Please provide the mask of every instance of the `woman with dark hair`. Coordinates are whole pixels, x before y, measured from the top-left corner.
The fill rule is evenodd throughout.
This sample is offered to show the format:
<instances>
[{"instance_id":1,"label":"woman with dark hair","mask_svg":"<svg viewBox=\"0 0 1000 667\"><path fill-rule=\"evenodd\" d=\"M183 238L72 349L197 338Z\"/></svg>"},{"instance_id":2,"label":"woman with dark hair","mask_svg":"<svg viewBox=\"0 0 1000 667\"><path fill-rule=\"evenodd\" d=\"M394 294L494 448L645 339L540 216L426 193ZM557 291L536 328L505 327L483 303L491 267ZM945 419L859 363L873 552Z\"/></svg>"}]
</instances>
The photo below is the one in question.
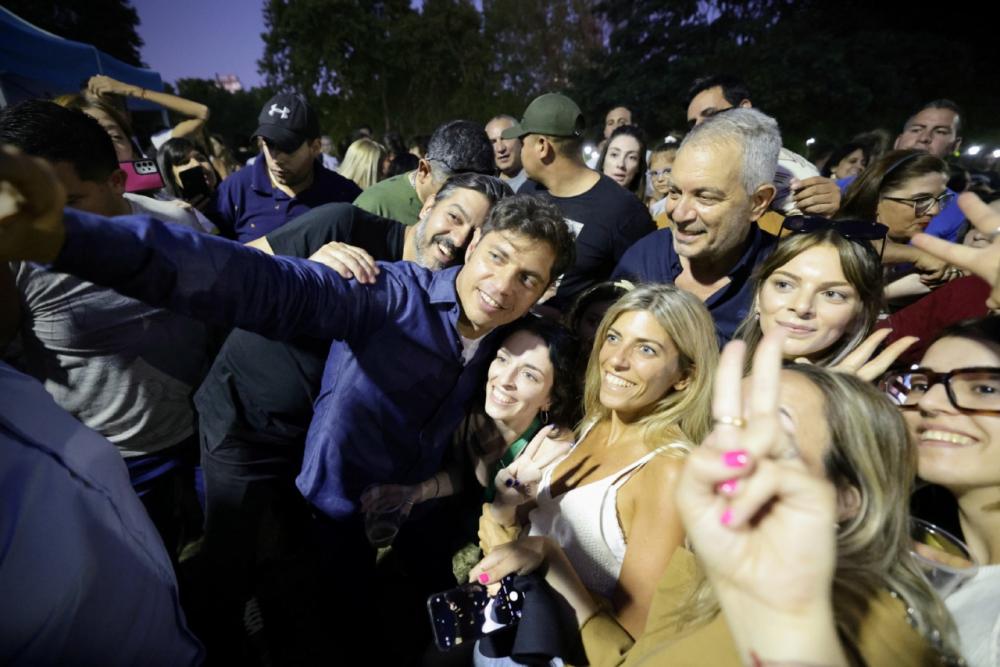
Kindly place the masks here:
<instances>
[{"instance_id":1,"label":"woman with dark hair","mask_svg":"<svg viewBox=\"0 0 1000 667\"><path fill-rule=\"evenodd\" d=\"M938 259L909 244L914 235L924 230L933 218L946 206L953 196L946 186L949 174L947 163L923 151L913 150L895 150L886 154L869 166L847 189L841 208L836 217L875 221L888 226L888 237L883 254L883 264L904 266L887 275L887 284L905 277L901 282L887 285L886 296L890 300L922 294L946 281L959 276L957 271Z\"/></svg>"},{"instance_id":2,"label":"woman with dark hair","mask_svg":"<svg viewBox=\"0 0 1000 667\"><path fill-rule=\"evenodd\" d=\"M220 180L209 159L190 141L186 139L174 138L164 143L157 155L160 170L164 180L166 190L173 197L187 202L196 208L203 211L207 208Z\"/></svg>"},{"instance_id":3,"label":"woman with dark hair","mask_svg":"<svg viewBox=\"0 0 1000 667\"><path fill-rule=\"evenodd\" d=\"M613 131L601 153L595 170L608 176L641 199L645 199L646 147L644 135L638 127L633 125L624 125Z\"/></svg>"},{"instance_id":4,"label":"woman with dark hair","mask_svg":"<svg viewBox=\"0 0 1000 667\"><path fill-rule=\"evenodd\" d=\"M864 145L856 142L850 142L839 147L833 152L821 171L822 176L835 179L843 179L857 176L867 166L868 156Z\"/></svg>"},{"instance_id":5,"label":"woman with dark hair","mask_svg":"<svg viewBox=\"0 0 1000 667\"><path fill-rule=\"evenodd\" d=\"M578 342L569 329L549 320L531 316L511 326L488 370L482 407L469 414L455 435L456 464L415 486L385 485L374 487L362 497L362 509L367 510L379 505L404 503L414 505L431 499L450 496L464 489L468 475L461 462L468 461L488 500L492 500L496 474L501 468L514 462L537 436L545 445L536 444L531 453L550 461L565 452L567 444L554 440L560 433L569 434L579 415L579 385L576 369Z\"/></svg>"}]
</instances>

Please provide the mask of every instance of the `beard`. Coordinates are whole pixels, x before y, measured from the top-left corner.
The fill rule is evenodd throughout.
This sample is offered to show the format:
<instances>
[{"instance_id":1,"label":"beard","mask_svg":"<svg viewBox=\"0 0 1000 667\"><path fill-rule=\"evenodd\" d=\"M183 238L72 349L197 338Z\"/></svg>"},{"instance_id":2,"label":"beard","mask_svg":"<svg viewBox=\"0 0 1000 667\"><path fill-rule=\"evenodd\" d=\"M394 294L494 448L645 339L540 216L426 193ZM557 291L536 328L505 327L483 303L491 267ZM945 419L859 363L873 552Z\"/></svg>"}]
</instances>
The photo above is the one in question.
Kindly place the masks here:
<instances>
[{"instance_id":1,"label":"beard","mask_svg":"<svg viewBox=\"0 0 1000 667\"><path fill-rule=\"evenodd\" d=\"M415 257L417 264L432 271L436 271L452 265L458 260L458 250L446 234L439 234L429 239L426 238L426 229L428 217L418 222L414 235ZM447 262L443 262L434 254L433 247L439 244L445 248L452 254L452 259Z\"/></svg>"}]
</instances>

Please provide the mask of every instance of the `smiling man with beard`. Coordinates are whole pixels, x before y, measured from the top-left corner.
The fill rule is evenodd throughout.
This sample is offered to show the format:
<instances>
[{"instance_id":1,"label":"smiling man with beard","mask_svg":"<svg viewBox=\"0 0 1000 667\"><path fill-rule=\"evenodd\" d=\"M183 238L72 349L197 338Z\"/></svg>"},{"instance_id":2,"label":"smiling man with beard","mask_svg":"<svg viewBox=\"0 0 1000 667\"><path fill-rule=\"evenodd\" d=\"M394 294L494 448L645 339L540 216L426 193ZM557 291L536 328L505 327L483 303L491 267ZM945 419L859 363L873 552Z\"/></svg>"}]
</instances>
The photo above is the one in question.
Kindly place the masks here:
<instances>
[{"instance_id":1,"label":"smiling man with beard","mask_svg":"<svg viewBox=\"0 0 1000 667\"><path fill-rule=\"evenodd\" d=\"M754 109L740 107L709 118L692 129L680 146L672 169L666 207L673 228L659 230L643 238L626 251L612 275L612 279L627 278L641 282L673 283L703 300L713 317L720 342L728 341L751 307L753 296L752 274L756 265L770 254L776 239L754 224L767 210L775 194L774 178L781 144L780 132L774 119Z\"/></svg>"},{"instance_id":2,"label":"smiling man with beard","mask_svg":"<svg viewBox=\"0 0 1000 667\"><path fill-rule=\"evenodd\" d=\"M199 417L203 469L206 482L206 528L204 552L215 599L228 599L228 615L235 624L242 615L242 603L251 597L259 534L289 535L288 527L300 522L303 505L293 482L301 467L306 433L311 419L331 341L327 339L299 338L289 342L274 341L238 328L228 336L195 399ZM373 283L379 270L374 262L408 260L435 271L463 262L465 250L475 230L481 226L495 203L512 192L500 179L476 174L460 174L450 177L438 192L425 202L417 225L409 226L367 212L350 204L331 204L319 207L249 245L270 254L309 258L329 266L346 278L356 277L359 282ZM290 535L287 545L279 545L279 550L294 550L296 540Z\"/></svg>"}]
</instances>

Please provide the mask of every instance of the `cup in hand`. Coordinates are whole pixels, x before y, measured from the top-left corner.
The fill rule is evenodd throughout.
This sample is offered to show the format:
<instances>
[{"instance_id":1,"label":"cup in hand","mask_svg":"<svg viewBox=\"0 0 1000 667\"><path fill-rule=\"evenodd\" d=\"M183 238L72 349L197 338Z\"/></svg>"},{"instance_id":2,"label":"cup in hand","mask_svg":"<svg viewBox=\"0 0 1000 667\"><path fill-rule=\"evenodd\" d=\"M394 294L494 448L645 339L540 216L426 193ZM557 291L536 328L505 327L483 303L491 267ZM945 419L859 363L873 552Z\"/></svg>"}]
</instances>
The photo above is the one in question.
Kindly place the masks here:
<instances>
[{"instance_id":1,"label":"cup in hand","mask_svg":"<svg viewBox=\"0 0 1000 667\"><path fill-rule=\"evenodd\" d=\"M911 553L925 577L942 599L956 591L965 581L976 575L977 565L967 545L953 535L933 524L915 517L911 521L911 536L914 541L914 547Z\"/></svg>"},{"instance_id":2,"label":"cup in hand","mask_svg":"<svg viewBox=\"0 0 1000 667\"><path fill-rule=\"evenodd\" d=\"M365 490L364 495L368 500L368 508L364 514L366 535L371 545L376 548L388 547L394 540L402 523L404 522L412 508L412 504L405 502L400 502L398 495L387 497L381 493L382 487L378 485L372 485Z\"/></svg>"}]
</instances>

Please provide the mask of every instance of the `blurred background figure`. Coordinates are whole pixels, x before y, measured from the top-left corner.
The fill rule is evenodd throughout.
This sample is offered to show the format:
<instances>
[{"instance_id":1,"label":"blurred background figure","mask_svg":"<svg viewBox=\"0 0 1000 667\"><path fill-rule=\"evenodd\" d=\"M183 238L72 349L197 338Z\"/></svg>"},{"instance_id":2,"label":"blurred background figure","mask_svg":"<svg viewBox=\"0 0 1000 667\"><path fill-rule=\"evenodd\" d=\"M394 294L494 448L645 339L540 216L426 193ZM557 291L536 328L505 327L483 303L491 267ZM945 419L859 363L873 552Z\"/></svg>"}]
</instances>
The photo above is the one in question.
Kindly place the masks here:
<instances>
[{"instance_id":1,"label":"blurred background figure","mask_svg":"<svg viewBox=\"0 0 1000 667\"><path fill-rule=\"evenodd\" d=\"M361 138L352 143L344 155L344 160L336 171L341 175L353 181L363 190L381 180L382 165L387 152L385 147L369 138Z\"/></svg>"}]
</instances>

